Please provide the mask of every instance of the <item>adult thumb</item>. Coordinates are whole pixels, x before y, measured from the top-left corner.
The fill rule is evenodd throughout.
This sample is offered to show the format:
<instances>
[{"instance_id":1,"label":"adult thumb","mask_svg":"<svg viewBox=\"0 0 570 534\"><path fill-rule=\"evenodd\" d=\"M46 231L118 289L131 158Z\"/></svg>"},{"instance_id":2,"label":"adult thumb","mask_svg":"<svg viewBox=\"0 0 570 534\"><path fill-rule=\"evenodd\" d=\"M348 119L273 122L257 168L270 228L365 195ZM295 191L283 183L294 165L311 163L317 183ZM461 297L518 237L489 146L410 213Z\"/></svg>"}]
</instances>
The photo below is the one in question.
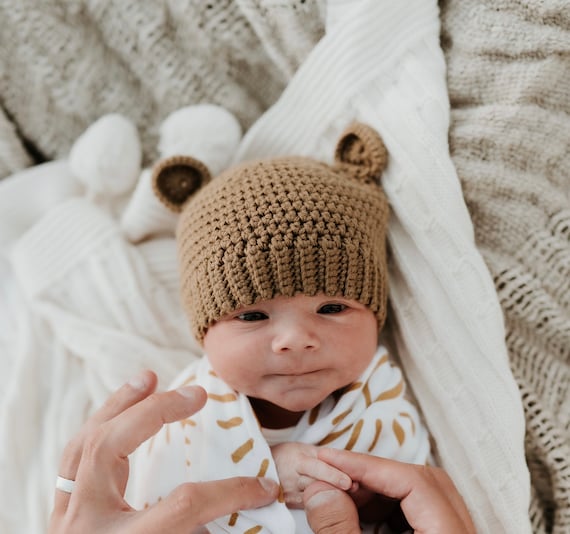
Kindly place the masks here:
<instances>
[{"instance_id":1,"label":"adult thumb","mask_svg":"<svg viewBox=\"0 0 570 534\"><path fill-rule=\"evenodd\" d=\"M358 515L356 507L350 496L345 492L323 482L318 481L311 484L304 492L304 504L308 522L311 528L315 534L361 534Z\"/></svg>"}]
</instances>

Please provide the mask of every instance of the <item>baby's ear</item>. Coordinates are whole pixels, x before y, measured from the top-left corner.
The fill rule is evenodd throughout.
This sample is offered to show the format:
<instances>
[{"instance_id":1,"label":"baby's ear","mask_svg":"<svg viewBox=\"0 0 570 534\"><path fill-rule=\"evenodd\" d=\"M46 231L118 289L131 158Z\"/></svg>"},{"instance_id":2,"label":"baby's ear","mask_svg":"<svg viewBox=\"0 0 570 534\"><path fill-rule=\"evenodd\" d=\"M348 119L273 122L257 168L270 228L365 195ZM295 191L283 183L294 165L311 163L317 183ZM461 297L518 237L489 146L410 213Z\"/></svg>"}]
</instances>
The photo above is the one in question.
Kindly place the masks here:
<instances>
[{"instance_id":1,"label":"baby's ear","mask_svg":"<svg viewBox=\"0 0 570 534\"><path fill-rule=\"evenodd\" d=\"M209 182L211 178L208 168L201 162L189 156L173 156L160 161L153 169L152 181L153 189L156 195L163 204L172 211L177 213L181 211L186 201L199 189Z\"/></svg>"},{"instance_id":2,"label":"baby's ear","mask_svg":"<svg viewBox=\"0 0 570 534\"><path fill-rule=\"evenodd\" d=\"M335 153L336 167L362 183L380 183L381 174L387 165L388 153L381 137L373 128L361 123L352 123L343 133L338 141Z\"/></svg>"}]
</instances>

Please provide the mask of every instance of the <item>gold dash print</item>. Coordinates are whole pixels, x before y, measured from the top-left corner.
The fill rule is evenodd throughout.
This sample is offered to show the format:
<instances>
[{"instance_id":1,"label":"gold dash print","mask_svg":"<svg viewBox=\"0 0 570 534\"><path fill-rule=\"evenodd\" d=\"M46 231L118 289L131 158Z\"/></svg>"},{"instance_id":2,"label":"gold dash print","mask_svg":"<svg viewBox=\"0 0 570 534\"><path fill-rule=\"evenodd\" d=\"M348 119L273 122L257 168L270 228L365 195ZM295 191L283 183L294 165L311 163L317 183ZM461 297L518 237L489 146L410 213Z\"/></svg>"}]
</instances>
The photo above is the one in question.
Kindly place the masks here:
<instances>
[{"instance_id":1,"label":"gold dash print","mask_svg":"<svg viewBox=\"0 0 570 534\"><path fill-rule=\"evenodd\" d=\"M320 408L320 404L318 404L318 405L312 408L309 414L309 416L308 421L310 425L314 424L318 417L319 412Z\"/></svg>"},{"instance_id":2,"label":"gold dash print","mask_svg":"<svg viewBox=\"0 0 570 534\"><path fill-rule=\"evenodd\" d=\"M399 424L397 420L394 419L392 424L392 428L398 442L400 446L402 445L405 440L405 432L401 425Z\"/></svg>"},{"instance_id":3,"label":"gold dash print","mask_svg":"<svg viewBox=\"0 0 570 534\"><path fill-rule=\"evenodd\" d=\"M397 385L392 388L385 391L378 395L374 402L377 402L386 400L393 399L399 396L403 390L404 386L403 379Z\"/></svg>"},{"instance_id":4,"label":"gold dash print","mask_svg":"<svg viewBox=\"0 0 570 534\"><path fill-rule=\"evenodd\" d=\"M360 389L362 385L362 382L355 382L345 387L347 388L345 388L343 391L343 395L351 391Z\"/></svg>"},{"instance_id":5,"label":"gold dash print","mask_svg":"<svg viewBox=\"0 0 570 534\"><path fill-rule=\"evenodd\" d=\"M182 428L186 427L187 426L196 426L196 422L191 419L187 418L189 419L183 419L179 421Z\"/></svg>"},{"instance_id":6,"label":"gold dash print","mask_svg":"<svg viewBox=\"0 0 570 534\"><path fill-rule=\"evenodd\" d=\"M190 467L191 464L190 460L187 459L186 462L187 467Z\"/></svg>"},{"instance_id":7,"label":"gold dash print","mask_svg":"<svg viewBox=\"0 0 570 534\"><path fill-rule=\"evenodd\" d=\"M217 425L224 429L229 429L240 425L243 423L243 419L240 417L233 417L233 418L223 421L225 420L217 420Z\"/></svg>"},{"instance_id":8,"label":"gold dash print","mask_svg":"<svg viewBox=\"0 0 570 534\"><path fill-rule=\"evenodd\" d=\"M151 453L153 448L154 442L156 436L154 436L150 439L148 448L147 453L149 456Z\"/></svg>"},{"instance_id":9,"label":"gold dash print","mask_svg":"<svg viewBox=\"0 0 570 534\"><path fill-rule=\"evenodd\" d=\"M366 407L369 407L372 403L371 396L369 388L368 383L365 383L362 392L365 399Z\"/></svg>"},{"instance_id":10,"label":"gold dash print","mask_svg":"<svg viewBox=\"0 0 570 534\"><path fill-rule=\"evenodd\" d=\"M186 436L184 440L186 445L189 445L191 442L189 438L187 437Z\"/></svg>"},{"instance_id":11,"label":"gold dash print","mask_svg":"<svg viewBox=\"0 0 570 534\"><path fill-rule=\"evenodd\" d=\"M253 439L251 438L245 442L232 453L231 457L234 463L237 463L241 461L245 455L251 451L253 447Z\"/></svg>"},{"instance_id":12,"label":"gold dash print","mask_svg":"<svg viewBox=\"0 0 570 534\"><path fill-rule=\"evenodd\" d=\"M350 409L349 409L345 411L336 416L332 421L332 424L335 425L339 424L346 416L350 414L352 410Z\"/></svg>"},{"instance_id":13,"label":"gold dash print","mask_svg":"<svg viewBox=\"0 0 570 534\"><path fill-rule=\"evenodd\" d=\"M356 424L353 429L352 433L347 444L345 448L347 450L352 450L352 449L356 443L360 435L361 430L364 423L362 419L360 419Z\"/></svg>"},{"instance_id":14,"label":"gold dash print","mask_svg":"<svg viewBox=\"0 0 570 534\"><path fill-rule=\"evenodd\" d=\"M210 393L209 392L208 397L209 399L220 402L232 402L237 400L237 396L235 394L231 393L226 394L222 395Z\"/></svg>"},{"instance_id":15,"label":"gold dash print","mask_svg":"<svg viewBox=\"0 0 570 534\"><path fill-rule=\"evenodd\" d=\"M261 525L257 525L245 531L244 530L244 534L255 534L259 533L262 529L262 527Z\"/></svg>"},{"instance_id":16,"label":"gold dash print","mask_svg":"<svg viewBox=\"0 0 570 534\"><path fill-rule=\"evenodd\" d=\"M278 502L283 503L285 502L284 492L283 487L281 484L279 487L279 492L277 500Z\"/></svg>"},{"instance_id":17,"label":"gold dash print","mask_svg":"<svg viewBox=\"0 0 570 534\"><path fill-rule=\"evenodd\" d=\"M376 419L375 426L375 432L374 437L370 446L367 451L370 452L375 448L382 431L382 420L378 419Z\"/></svg>"},{"instance_id":18,"label":"gold dash print","mask_svg":"<svg viewBox=\"0 0 570 534\"><path fill-rule=\"evenodd\" d=\"M233 512L235 513L232 513L228 522L228 526L235 526L235 525L237 522L239 514L237 512Z\"/></svg>"},{"instance_id":19,"label":"gold dash print","mask_svg":"<svg viewBox=\"0 0 570 534\"><path fill-rule=\"evenodd\" d=\"M380 367L382 365L389 361L389 356L386 354L384 354L380 360L379 360L374 369L374 371Z\"/></svg>"},{"instance_id":20,"label":"gold dash print","mask_svg":"<svg viewBox=\"0 0 570 534\"><path fill-rule=\"evenodd\" d=\"M189 377L182 383L180 387L183 387L190 384L196 380L196 375L194 374Z\"/></svg>"},{"instance_id":21,"label":"gold dash print","mask_svg":"<svg viewBox=\"0 0 570 534\"><path fill-rule=\"evenodd\" d=\"M217 378L217 376L218 376L214 370L209 370L209 375Z\"/></svg>"},{"instance_id":22,"label":"gold dash print","mask_svg":"<svg viewBox=\"0 0 570 534\"><path fill-rule=\"evenodd\" d=\"M399 415L403 417L408 418L411 424L412 434L415 435L416 429L415 423L414 420L410 414L406 412L400 412Z\"/></svg>"},{"instance_id":23,"label":"gold dash print","mask_svg":"<svg viewBox=\"0 0 570 534\"><path fill-rule=\"evenodd\" d=\"M268 467L269 467L269 460L266 458L261 461L259 470L257 474L257 477L263 477L266 475Z\"/></svg>"},{"instance_id":24,"label":"gold dash print","mask_svg":"<svg viewBox=\"0 0 570 534\"><path fill-rule=\"evenodd\" d=\"M321 440L318 444L320 446L325 445L335 440L350 430L353 425L352 423L342 429L338 431L334 432L331 433Z\"/></svg>"}]
</instances>

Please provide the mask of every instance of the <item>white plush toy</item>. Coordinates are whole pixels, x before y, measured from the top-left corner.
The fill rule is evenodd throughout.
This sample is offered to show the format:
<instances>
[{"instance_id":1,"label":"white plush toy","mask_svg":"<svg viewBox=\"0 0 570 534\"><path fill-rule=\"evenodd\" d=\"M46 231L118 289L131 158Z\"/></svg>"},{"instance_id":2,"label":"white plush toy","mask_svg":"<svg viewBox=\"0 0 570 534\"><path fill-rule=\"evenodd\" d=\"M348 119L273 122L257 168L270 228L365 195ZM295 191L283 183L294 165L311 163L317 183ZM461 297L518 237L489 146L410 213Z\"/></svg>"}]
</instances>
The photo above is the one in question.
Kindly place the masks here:
<instances>
[{"instance_id":1,"label":"white plush toy","mask_svg":"<svg viewBox=\"0 0 570 534\"><path fill-rule=\"evenodd\" d=\"M130 120L119 114L110 114L102 117L91 125L87 129L75 142L71 149L69 156L69 165L72 172L84 186L88 197L98 200L122 196L131 191L139 177L141 170L141 146L137 130Z\"/></svg>"},{"instance_id":2,"label":"white plush toy","mask_svg":"<svg viewBox=\"0 0 570 534\"><path fill-rule=\"evenodd\" d=\"M194 157L205 163L213 176L219 174L232 160L242 137L241 128L236 118L227 110L219 106L205 104L185 107L174 112L166 118L160 129L159 149L161 158L173 155L185 155ZM176 224L177 216L164 207L152 190L150 169L145 169L142 173L136 188L122 216L121 227L130 241L136 243L153 234L173 233Z\"/></svg>"},{"instance_id":3,"label":"white plush toy","mask_svg":"<svg viewBox=\"0 0 570 534\"><path fill-rule=\"evenodd\" d=\"M115 216L119 217L121 229L131 242L136 243L156 234L170 234L174 232L177 216L165 208L158 200L152 190L150 169L141 169L142 153L141 145L136 128L130 120L120 114L109 114L96 121L79 137L72 147L69 157L69 166L72 173L85 188L85 195L99 205L107 208ZM194 157L205 163L213 176L218 175L231 162L241 140L241 127L232 113L217 105L201 104L181 108L167 117L160 127L159 150L161 158L172 155L185 155Z\"/></svg>"}]
</instances>

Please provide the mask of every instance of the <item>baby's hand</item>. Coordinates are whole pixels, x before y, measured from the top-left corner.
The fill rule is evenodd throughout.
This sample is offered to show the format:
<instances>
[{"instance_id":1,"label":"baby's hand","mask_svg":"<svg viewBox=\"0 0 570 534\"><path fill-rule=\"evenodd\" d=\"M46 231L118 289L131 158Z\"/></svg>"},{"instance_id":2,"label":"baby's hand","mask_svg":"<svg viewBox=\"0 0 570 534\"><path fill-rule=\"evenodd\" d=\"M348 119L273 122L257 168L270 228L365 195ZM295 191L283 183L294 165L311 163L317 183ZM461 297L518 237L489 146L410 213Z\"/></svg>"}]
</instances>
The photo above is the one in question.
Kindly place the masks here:
<instances>
[{"instance_id":1,"label":"baby's hand","mask_svg":"<svg viewBox=\"0 0 570 534\"><path fill-rule=\"evenodd\" d=\"M311 445L294 442L278 444L270 448L272 453L283 490L283 495L285 502L289 508L303 508L303 491L313 482L317 480L326 482L343 490L355 489L357 485L353 483L350 477L341 471L317 458L318 447Z\"/></svg>"}]
</instances>

